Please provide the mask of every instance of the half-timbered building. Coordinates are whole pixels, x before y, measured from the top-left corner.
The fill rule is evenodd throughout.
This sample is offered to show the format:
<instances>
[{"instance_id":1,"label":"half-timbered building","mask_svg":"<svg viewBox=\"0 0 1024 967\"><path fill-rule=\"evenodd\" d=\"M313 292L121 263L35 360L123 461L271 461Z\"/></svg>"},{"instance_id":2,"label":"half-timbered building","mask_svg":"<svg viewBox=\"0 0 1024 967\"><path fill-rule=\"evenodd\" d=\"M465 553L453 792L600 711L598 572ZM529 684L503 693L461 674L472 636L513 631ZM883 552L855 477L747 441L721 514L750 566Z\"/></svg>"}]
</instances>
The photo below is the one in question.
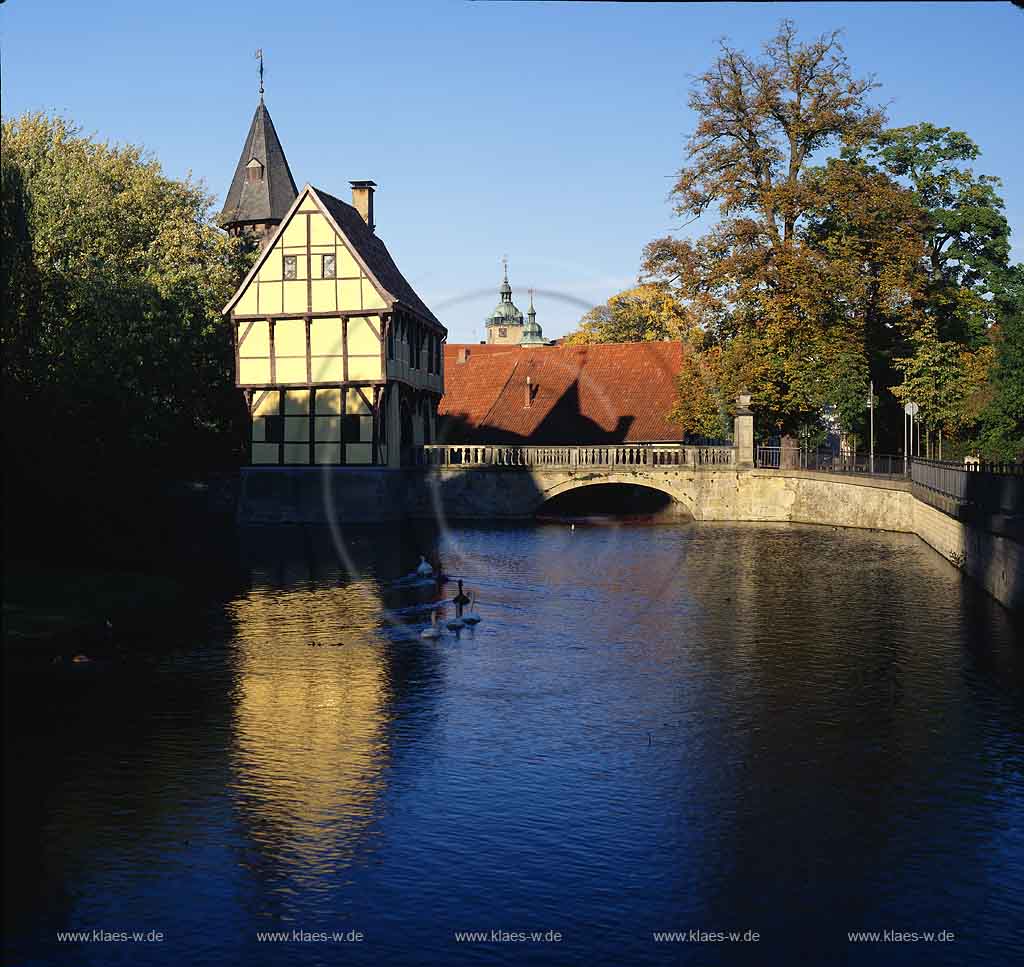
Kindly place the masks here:
<instances>
[{"instance_id":1,"label":"half-timbered building","mask_svg":"<svg viewBox=\"0 0 1024 967\"><path fill-rule=\"evenodd\" d=\"M402 466L411 463L413 448L436 439L436 412L443 389L445 328L407 282L374 229L373 206L375 184L371 181L352 181L352 205L307 184L296 195L284 214L258 208L265 195L255 190L247 194L257 200L242 211L248 223L271 226L260 256L224 310L234 330L237 385L244 391L250 412L250 456L252 465ZM287 165L282 151L274 150L269 157L240 158L241 180L260 178L290 181L272 170L275 163Z\"/></svg>"}]
</instances>

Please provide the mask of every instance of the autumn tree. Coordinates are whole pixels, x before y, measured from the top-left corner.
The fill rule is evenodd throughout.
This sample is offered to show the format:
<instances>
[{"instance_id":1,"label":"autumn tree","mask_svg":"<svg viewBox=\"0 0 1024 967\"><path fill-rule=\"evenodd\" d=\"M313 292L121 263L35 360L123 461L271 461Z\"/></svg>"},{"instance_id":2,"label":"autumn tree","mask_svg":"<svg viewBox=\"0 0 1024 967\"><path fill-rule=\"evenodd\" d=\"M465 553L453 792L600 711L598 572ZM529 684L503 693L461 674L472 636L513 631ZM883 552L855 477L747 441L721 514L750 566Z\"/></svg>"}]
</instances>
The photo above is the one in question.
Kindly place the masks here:
<instances>
[{"instance_id":1,"label":"autumn tree","mask_svg":"<svg viewBox=\"0 0 1024 967\"><path fill-rule=\"evenodd\" d=\"M693 334L695 327L691 315L666 287L652 284L643 284L616 294L609 298L606 303L589 311L581 318L578 328L564 339L565 344L574 345L686 339Z\"/></svg>"},{"instance_id":2,"label":"autumn tree","mask_svg":"<svg viewBox=\"0 0 1024 967\"><path fill-rule=\"evenodd\" d=\"M879 133L885 116L868 101L875 82L854 76L836 32L801 44L794 25L786 20L758 59L723 43L714 65L698 79L689 101L699 120L687 146L687 161L673 190L677 213L690 221L715 213L719 223L698 240L662 238L647 245L643 266L648 279L670 288L702 327L706 347L719 347L732 385L742 376L752 392L761 423L786 434L817 418L824 406L837 400L850 412L862 408L871 372L864 332L913 303L918 250L912 228L900 221L912 208L909 192L853 161L815 167L826 149L859 146ZM864 263L871 265L866 279L857 271ZM680 411L684 428L690 418Z\"/></svg>"}]
</instances>

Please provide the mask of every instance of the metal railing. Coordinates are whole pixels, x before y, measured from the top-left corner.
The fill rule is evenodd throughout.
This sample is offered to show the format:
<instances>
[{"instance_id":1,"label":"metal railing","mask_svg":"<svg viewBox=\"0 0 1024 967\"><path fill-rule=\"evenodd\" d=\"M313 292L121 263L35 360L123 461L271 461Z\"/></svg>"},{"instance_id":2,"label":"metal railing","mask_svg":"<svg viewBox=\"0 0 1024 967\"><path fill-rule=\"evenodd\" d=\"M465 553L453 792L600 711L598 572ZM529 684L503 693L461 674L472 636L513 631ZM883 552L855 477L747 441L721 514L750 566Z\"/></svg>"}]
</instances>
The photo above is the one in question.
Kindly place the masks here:
<instances>
[{"instance_id":1,"label":"metal railing","mask_svg":"<svg viewBox=\"0 0 1024 967\"><path fill-rule=\"evenodd\" d=\"M681 444L642 443L627 445L573 446L471 445L430 444L416 450L416 464L423 467L473 467L552 468L569 469L583 467L664 467L668 466L729 468L736 465L735 448L730 446L694 446Z\"/></svg>"},{"instance_id":2,"label":"metal railing","mask_svg":"<svg viewBox=\"0 0 1024 967\"><path fill-rule=\"evenodd\" d=\"M930 496L937 495L960 506L971 506L987 513L1017 515L1024 513L1024 464L1004 463L958 463L914 458L911 464L911 477L915 493L931 503Z\"/></svg>"},{"instance_id":3,"label":"metal railing","mask_svg":"<svg viewBox=\"0 0 1024 967\"><path fill-rule=\"evenodd\" d=\"M757 446L755 455L756 467L768 469L796 469L822 472L873 475L893 478L906 476L909 470L909 462L905 462L903 455L874 453L873 457L868 453L835 452L829 449L787 448L776 446Z\"/></svg>"}]
</instances>

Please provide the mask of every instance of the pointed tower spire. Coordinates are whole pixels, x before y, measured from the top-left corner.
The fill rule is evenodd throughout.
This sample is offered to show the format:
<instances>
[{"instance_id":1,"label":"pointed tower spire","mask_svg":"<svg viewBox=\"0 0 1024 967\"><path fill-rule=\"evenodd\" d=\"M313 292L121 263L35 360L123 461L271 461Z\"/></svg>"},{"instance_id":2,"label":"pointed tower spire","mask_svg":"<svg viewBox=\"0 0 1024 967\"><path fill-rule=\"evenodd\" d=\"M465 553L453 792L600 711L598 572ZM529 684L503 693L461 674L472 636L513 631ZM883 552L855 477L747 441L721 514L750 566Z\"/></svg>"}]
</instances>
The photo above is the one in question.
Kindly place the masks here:
<instances>
[{"instance_id":1,"label":"pointed tower spire","mask_svg":"<svg viewBox=\"0 0 1024 967\"><path fill-rule=\"evenodd\" d=\"M252 233L266 240L281 221L298 193L281 144L262 96L262 74L261 70L261 96L230 186L221 216L221 224L233 235Z\"/></svg>"},{"instance_id":2,"label":"pointed tower spire","mask_svg":"<svg viewBox=\"0 0 1024 967\"><path fill-rule=\"evenodd\" d=\"M508 257L504 256L502 260L504 269L503 282L499 290L502 302L511 303L511 289L508 277Z\"/></svg>"},{"instance_id":3,"label":"pointed tower spire","mask_svg":"<svg viewBox=\"0 0 1024 967\"><path fill-rule=\"evenodd\" d=\"M528 320L522 331L520 339L520 345L527 346L536 346L545 344L541 327L536 320L536 311L534 307L534 289L529 289L530 303L528 313Z\"/></svg>"}]
</instances>

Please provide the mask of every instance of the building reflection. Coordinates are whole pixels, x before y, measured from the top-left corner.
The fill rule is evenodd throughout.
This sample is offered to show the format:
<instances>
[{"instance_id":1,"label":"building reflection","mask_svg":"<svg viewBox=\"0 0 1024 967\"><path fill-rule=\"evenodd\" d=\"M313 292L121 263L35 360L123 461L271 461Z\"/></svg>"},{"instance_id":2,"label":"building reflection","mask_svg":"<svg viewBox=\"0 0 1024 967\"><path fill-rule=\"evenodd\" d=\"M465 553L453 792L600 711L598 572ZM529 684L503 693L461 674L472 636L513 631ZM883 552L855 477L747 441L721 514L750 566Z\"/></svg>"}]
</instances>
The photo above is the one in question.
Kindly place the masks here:
<instances>
[{"instance_id":1,"label":"building reflection","mask_svg":"<svg viewBox=\"0 0 1024 967\"><path fill-rule=\"evenodd\" d=\"M244 863L283 905L276 915L289 920L288 898L292 890L334 890L344 879L344 871L368 857L394 757L394 707L408 687L419 687L436 677L430 659L386 617L386 606L400 605L389 585L418 559L412 539L354 541L342 555L326 531L302 530L251 535L244 549L252 586L228 606L234 626L236 681L232 751L235 792L248 846ZM341 559L360 573L353 577ZM410 675L409 665L425 665Z\"/></svg>"}]
</instances>

